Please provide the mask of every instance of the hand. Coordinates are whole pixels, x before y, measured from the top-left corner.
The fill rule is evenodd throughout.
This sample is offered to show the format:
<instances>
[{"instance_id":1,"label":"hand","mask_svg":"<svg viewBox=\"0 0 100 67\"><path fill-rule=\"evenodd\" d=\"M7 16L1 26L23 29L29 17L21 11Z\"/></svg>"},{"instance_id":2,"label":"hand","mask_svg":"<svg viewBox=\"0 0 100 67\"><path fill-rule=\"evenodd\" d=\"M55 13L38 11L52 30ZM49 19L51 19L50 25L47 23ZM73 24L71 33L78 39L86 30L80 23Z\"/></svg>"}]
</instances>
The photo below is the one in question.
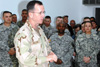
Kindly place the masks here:
<instances>
[{"instance_id":1,"label":"hand","mask_svg":"<svg viewBox=\"0 0 100 67\"><path fill-rule=\"evenodd\" d=\"M76 56L76 53L74 51L73 56Z\"/></svg>"},{"instance_id":2,"label":"hand","mask_svg":"<svg viewBox=\"0 0 100 67\"><path fill-rule=\"evenodd\" d=\"M54 60L56 62L57 61L57 57L52 51L47 57L47 61L53 62Z\"/></svg>"},{"instance_id":3,"label":"hand","mask_svg":"<svg viewBox=\"0 0 100 67\"><path fill-rule=\"evenodd\" d=\"M90 57L84 57L83 60L85 63L90 63Z\"/></svg>"},{"instance_id":4,"label":"hand","mask_svg":"<svg viewBox=\"0 0 100 67\"><path fill-rule=\"evenodd\" d=\"M11 55L13 55L17 52L13 49L15 48L11 48L8 53Z\"/></svg>"},{"instance_id":5,"label":"hand","mask_svg":"<svg viewBox=\"0 0 100 67\"><path fill-rule=\"evenodd\" d=\"M56 63L57 61L57 56L52 52L51 51L50 55L53 55L54 58L53 59Z\"/></svg>"},{"instance_id":6,"label":"hand","mask_svg":"<svg viewBox=\"0 0 100 67\"><path fill-rule=\"evenodd\" d=\"M57 59L57 62L54 63L58 64L62 64L63 63L61 59Z\"/></svg>"}]
</instances>

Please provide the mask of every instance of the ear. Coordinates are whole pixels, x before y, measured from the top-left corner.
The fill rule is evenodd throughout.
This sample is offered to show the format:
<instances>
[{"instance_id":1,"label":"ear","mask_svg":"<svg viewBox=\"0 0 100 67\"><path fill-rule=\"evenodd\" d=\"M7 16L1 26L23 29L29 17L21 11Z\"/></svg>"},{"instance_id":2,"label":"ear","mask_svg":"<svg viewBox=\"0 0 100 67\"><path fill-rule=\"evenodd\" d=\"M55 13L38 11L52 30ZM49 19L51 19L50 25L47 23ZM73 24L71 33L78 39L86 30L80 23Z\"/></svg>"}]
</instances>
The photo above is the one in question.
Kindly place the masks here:
<instances>
[{"instance_id":1,"label":"ear","mask_svg":"<svg viewBox=\"0 0 100 67\"><path fill-rule=\"evenodd\" d=\"M30 18L33 18L33 13L29 12L29 14L28 14Z\"/></svg>"}]
</instances>

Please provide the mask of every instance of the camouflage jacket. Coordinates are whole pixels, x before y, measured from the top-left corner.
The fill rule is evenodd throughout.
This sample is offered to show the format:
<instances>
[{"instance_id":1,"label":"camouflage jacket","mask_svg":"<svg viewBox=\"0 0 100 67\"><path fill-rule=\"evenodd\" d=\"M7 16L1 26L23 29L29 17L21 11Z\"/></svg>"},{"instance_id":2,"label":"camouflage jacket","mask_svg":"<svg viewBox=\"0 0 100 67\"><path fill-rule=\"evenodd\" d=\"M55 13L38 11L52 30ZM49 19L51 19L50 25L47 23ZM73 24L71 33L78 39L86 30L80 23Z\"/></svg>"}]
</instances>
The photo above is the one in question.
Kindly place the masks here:
<instances>
[{"instance_id":1,"label":"camouflage jacket","mask_svg":"<svg viewBox=\"0 0 100 67\"><path fill-rule=\"evenodd\" d=\"M58 34L58 33L55 34L50 37L50 45L52 49L52 51L56 54L58 58L62 60L64 62L60 65L58 65L54 63L50 63L51 67L70 67L71 65L70 61L72 56L73 56L74 48L73 50L72 44L74 41L71 37L65 34L64 35L60 37Z\"/></svg>"},{"instance_id":2,"label":"camouflage jacket","mask_svg":"<svg viewBox=\"0 0 100 67\"><path fill-rule=\"evenodd\" d=\"M50 37L53 33L53 27L51 26L47 27L44 25L43 24L42 28L44 32L48 39L50 38Z\"/></svg>"},{"instance_id":3,"label":"camouflage jacket","mask_svg":"<svg viewBox=\"0 0 100 67\"><path fill-rule=\"evenodd\" d=\"M12 24L8 27L7 27L3 24L1 25L0 26L0 67L12 67L12 63L9 55L8 52L10 50L9 46L7 42L9 39L9 37L8 37L12 30L15 29L16 29L17 26L13 24Z\"/></svg>"},{"instance_id":4,"label":"camouflage jacket","mask_svg":"<svg viewBox=\"0 0 100 67\"><path fill-rule=\"evenodd\" d=\"M43 34L43 30L39 27L38 26L39 32L39 33L36 32L34 28L33 29L29 21L27 20L25 24L24 23L23 28L22 26L16 34L14 40L14 42L16 50L16 57L18 58L19 64L20 67L49 67L48 61L47 63L46 60L46 56L48 56L48 55L51 51L51 49L49 45L49 43L44 33ZM39 34L40 32L40 36Z\"/></svg>"},{"instance_id":5,"label":"camouflage jacket","mask_svg":"<svg viewBox=\"0 0 100 67\"><path fill-rule=\"evenodd\" d=\"M26 22L18 21L17 24L19 27L19 28L22 27L25 23Z\"/></svg>"},{"instance_id":6,"label":"camouflage jacket","mask_svg":"<svg viewBox=\"0 0 100 67\"><path fill-rule=\"evenodd\" d=\"M91 58L90 62L95 62L96 64L97 60L97 57L96 59L97 55L97 54L100 48L99 49L100 44L99 46L100 40L100 38L95 34L87 35L84 33L80 34L77 38L76 41L75 45L76 43L76 50L78 57L78 62L83 62L83 57L90 57Z\"/></svg>"}]
</instances>

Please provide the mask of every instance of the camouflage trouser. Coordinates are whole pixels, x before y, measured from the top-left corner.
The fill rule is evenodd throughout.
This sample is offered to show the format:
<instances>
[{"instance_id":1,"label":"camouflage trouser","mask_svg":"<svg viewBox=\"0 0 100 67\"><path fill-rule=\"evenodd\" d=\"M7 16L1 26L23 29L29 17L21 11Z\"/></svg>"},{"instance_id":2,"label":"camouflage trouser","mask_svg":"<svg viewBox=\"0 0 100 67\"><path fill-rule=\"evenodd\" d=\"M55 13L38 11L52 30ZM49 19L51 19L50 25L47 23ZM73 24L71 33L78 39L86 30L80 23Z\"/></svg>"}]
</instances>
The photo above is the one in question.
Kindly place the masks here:
<instances>
[{"instance_id":1,"label":"camouflage trouser","mask_svg":"<svg viewBox=\"0 0 100 67\"><path fill-rule=\"evenodd\" d=\"M18 58L17 60L16 55L10 55L11 61L12 59L13 67L18 67L19 63L18 65Z\"/></svg>"},{"instance_id":2,"label":"camouflage trouser","mask_svg":"<svg viewBox=\"0 0 100 67\"><path fill-rule=\"evenodd\" d=\"M79 65L79 67L97 67L97 64L95 63L87 63L81 62L83 63L78 63Z\"/></svg>"}]
</instances>

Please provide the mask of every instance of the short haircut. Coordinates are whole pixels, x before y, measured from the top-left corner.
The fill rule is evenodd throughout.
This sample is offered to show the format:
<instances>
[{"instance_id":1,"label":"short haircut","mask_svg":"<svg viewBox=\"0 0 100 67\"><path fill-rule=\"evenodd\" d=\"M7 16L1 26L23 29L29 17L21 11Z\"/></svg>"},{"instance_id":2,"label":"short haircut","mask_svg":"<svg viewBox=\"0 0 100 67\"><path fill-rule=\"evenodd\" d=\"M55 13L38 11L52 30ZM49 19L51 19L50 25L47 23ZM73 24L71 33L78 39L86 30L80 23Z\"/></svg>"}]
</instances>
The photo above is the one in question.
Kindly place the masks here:
<instances>
[{"instance_id":1,"label":"short haircut","mask_svg":"<svg viewBox=\"0 0 100 67\"><path fill-rule=\"evenodd\" d=\"M29 14L29 11L34 9L35 4L42 5L43 5L41 1L30 1L27 5L27 11Z\"/></svg>"},{"instance_id":2,"label":"short haircut","mask_svg":"<svg viewBox=\"0 0 100 67\"><path fill-rule=\"evenodd\" d=\"M66 15L64 16L63 17L63 18L67 17L68 18L70 16Z\"/></svg>"},{"instance_id":3,"label":"short haircut","mask_svg":"<svg viewBox=\"0 0 100 67\"><path fill-rule=\"evenodd\" d=\"M49 16L45 16L45 19L51 19L51 17Z\"/></svg>"},{"instance_id":4,"label":"short haircut","mask_svg":"<svg viewBox=\"0 0 100 67\"><path fill-rule=\"evenodd\" d=\"M86 23L84 22L82 22L81 25Z\"/></svg>"},{"instance_id":5,"label":"short haircut","mask_svg":"<svg viewBox=\"0 0 100 67\"><path fill-rule=\"evenodd\" d=\"M13 14L9 11L4 11L3 13L3 17L5 13L10 13L11 15Z\"/></svg>"},{"instance_id":6,"label":"short haircut","mask_svg":"<svg viewBox=\"0 0 100 67\"><path fill-rule=\"evenodd\" d=\"M74 28L75 29L79 27L81 30L81 25L80 24L76 24Z\"/></svg>"},{"instance_id":7,"label":"short haircut","mask_svg":"<svg viewBox=\"0 0 100 67\"><path fill-rule=\"evenodd\" d=\"M56 19L58 18L62 18L62 16L57 16Z\"/></svg>"},{"instance_id":8,"label":"short haircut","mask_svg":"<svg viewBox=\"0 0 100 67\"><path fill-rule=\"evenodd\" d=\"M25 11L27 11L27 9L23 9L22 12Z\"/></svg>"},{"instance_id":9,"label":"short haircut","mask_svg":"<svg viewBox=\"0 0 100 67\"><path fill-rule=\"evenodd\" d=\"M96 23L97 26L97 24L95 20L92 20L91 23L93 22Z\"/></svg>"},{"instance_id":10,"label":"short haircut","mask_svg":"<svg viewBox=\"0 0 100 67\"><path fill-rule=\"evenodd\" d=\"M84 19L91 19L88 17L84 17Z\"/></svg>"},{"instance_id":11,"label":"short haircut","mask_svg":"<svg viewBox=\"0 0 100 67\"><path fill-rule=\"evenodd\" d=\"M16 15L17 14L12 14L12 16Z\"/></svg>"},{"instance_id":12,"label":"short haircut","mask_svg":"<svg viewBox=\"0 0 100 67\"><path fill-rule=\"evenodd\" d=\"M95 17L90 17L91 20L92 18L95 22Z\"/></svg>"}]
</instances>

